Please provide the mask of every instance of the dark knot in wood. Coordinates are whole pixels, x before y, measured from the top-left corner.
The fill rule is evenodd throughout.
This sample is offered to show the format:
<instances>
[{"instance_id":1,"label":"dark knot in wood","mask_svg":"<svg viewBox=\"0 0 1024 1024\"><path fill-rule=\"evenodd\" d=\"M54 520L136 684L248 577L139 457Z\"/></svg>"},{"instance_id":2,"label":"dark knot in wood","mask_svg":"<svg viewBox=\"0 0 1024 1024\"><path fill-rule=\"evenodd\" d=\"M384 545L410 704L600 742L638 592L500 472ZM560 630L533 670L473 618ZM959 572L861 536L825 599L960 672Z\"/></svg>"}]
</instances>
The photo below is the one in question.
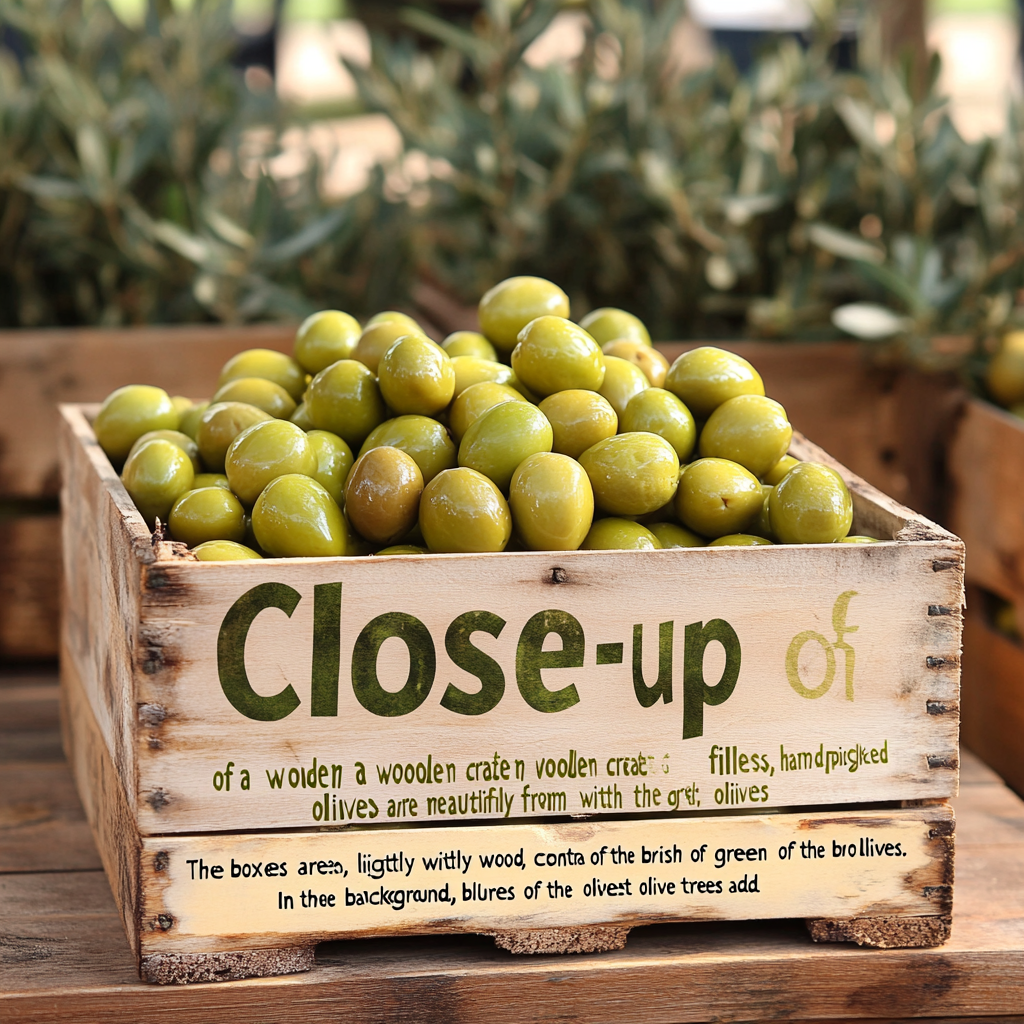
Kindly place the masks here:
<instances>
[{"instance_id":1,"label":"dark knot in wood","mask_svg":"<svg viewBox=\"0 0 1024 1024\"><path fill-rule=\"evenodd\" d=\"M553 584L562 584L568 582L568 573L564 568L558 567L554 567L551 571L551 578L550 582Z\"/></svg>"}]
</instances>

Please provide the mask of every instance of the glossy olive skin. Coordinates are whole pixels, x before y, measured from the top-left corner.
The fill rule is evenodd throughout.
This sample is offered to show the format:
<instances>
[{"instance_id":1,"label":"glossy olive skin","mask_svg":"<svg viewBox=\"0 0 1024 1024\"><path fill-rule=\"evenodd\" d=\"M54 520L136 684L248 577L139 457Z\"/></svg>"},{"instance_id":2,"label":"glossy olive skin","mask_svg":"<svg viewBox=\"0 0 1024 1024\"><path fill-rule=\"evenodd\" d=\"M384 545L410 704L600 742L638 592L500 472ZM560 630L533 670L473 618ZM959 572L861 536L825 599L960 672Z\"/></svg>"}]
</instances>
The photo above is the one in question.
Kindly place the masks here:
<instances>
[{"instance_id":1,"label":"glossy olive skin","mask_svg":"<svg viewBox=\"0 0 1024 1024\"><path fill-rule=\"evenodd\" d=\"M449 335L442 341L441 346L448 354L453 359L460 356L470 356L496 362L498 357L495 348L482 333L471 331L456 331Z\"/></svg>"},{"instance_id":2,"label":"glossy olive skin","mask_svg":"<svg viewBox=\"0 0 1024 1024\"><path fill-rule=\"evenodd\" d=\"M589 312L580 322L580 326L590 334L602 347L609 343L624 340L638 341L647 347L651 347L651 339L647 329L640 319L624 310L611 307L602 307Z\"/></svg>"},{"instance_id":3,"label":"glossy olive skin","mask_svg":"<svg viewBox=\"0 0 1024 1024\"><path fill-rule=\"evenodd\" d=\"M381 311L370 318L366 324L367 328L378 324L384 322L396 323L405 327L408 332L423 333L421 325L412 317L404 313L396 311Z\"/></svg>"},{"instance_id":4,"label":"glossy olive skin","mask_svg":"<svg viewBox=\"0 0 1024 1024\"><path fill-rule=\"evenodd\" d=\"M475 470L492 480L502 492L507 493L514 471L523 460L537 452L551 452L553 436L550 424L538 408L526 402L507 402L494 407L482 415L468 428L459 446L458 465Z\"/></svg>"},{"instance_id":5,"label":"glossy olive skin","mask_svg":"<svg viewBox=\"0 0 1024 1024\"><path fill-rule=\"evenodd\" d=\"M791 441L793 432L784 408L777 402L767 397L755 395L741 395L726 401L716 408L705 424L700 437L700 453L702 457L721 458L739 463L756 476L763 477L776 466L785 454Z\"/></svg>"},{"instance_id":6,"label":"glossy olive skin","mask_svg":"<svg viewBox=\"0 0 1024 1024\"><path fill-rule=\"evenodd\" d=\"M605 378L598 392L612 405L621 423L626 408L632 398L650 387L649 381L641 370L636 364L614 356L605 356Z\"/></svg>"},{"instance_id":7,"label":"glossy olive skin","mask_svg":"<svg viewBox=\"0 0 1024 1024\"><path fill-rule=\"evenodd\" d=\"M635 432L616 436L597 443L582 454L579 460L591 481L597 507L615 516L640 516L660 508L671 499L676 490L679 477L679 459L669 442L657 435L645 432Z\"/></svg>"},{"instance_id":8,"label":"glossy olive skin","mask_svg":"<svg viewBox=\"0 0 1024 1024\"><path fill-rule=\"evenodd\" d=\"M276 478L264 488L254 506L252 516L252 528L259 546L269 554L278 557L329 557L349 554L350 540L346 521L338 506L323 487L308 475L288 474Z\"/></svg>"},{"instance_id":9,"label":"glossy olive skin","mask_svg":"<svg viewBox=\"0 0 1024 1024\"><path fill-rule=\"evenodd\" d=\"M409 336L424 336L419 327L411 328L403 321L390 319L367 324L352 354L352 358L362 363L376 375L381 359L392 345L401 338Z\"/></svg>"},{"instance_id":10,"label":"glossy olive skin","mask_svg":"<svg viewBox=\"0 0 1024 1024\"><path fill-rule=\"evenodd\" d=\"M196 474L193 483L193 489L209 487L219 487L229 491L231 489L225 474L202 472Z\"/></svg>"},{"instance_id":11,"label":"glossy olive skin","mask_svg":"<svg viewBox=\"0 0 1024 1024\"><path fill-rule=\"evenodd\" d=\"M384 446L374 448L359 457L353 466L345 486L345 514L352 527L365 539L379 545L391 545L405 537L417 522L420 500L424 487L423 477L416 462L407 454L394 447Z\"/></svg>"},{"instance_id":12,"label":"glossy olive skin","mask_svg":"<svg viewBox=\"0 0 1024 1024\"><path fill-rule=\"evenodd\" d=\"M581 545L582 550L659 550L662 546L661 541L648 528L629 520L611 517L595 521Z\"/></svg>"},{"instance_id":13,"label":"glossy olive skin","mask_svg":"<svg viewBox=\"0 0 1024 1024\"><path fill-rule=\"evenodd\" d=\"M833 543L846 537L852 524L853 512L852 498L841 477L835 470L821 464L805 462L793 468L775 488L769 500L770 520L773 534L783 543Z\"/></svg>"},{"instance_id":14,"label":"glossy olive skin","mask_svg":"<svg viewBox=\"0 0 1024 1024\"><path fill-rule=\"evenodd\" d=\"M234 494L220 487L213 486L190 490L177 499L169 512L169 524L172 537L192 547L211 540L245 541L245 509Z\"/></svg>"},{"instance_id":15,"label":"glossy olive skin","mask_svg":"<svg viewBox=\"0 0 1024 1024\"><path fill-rule=\"evenodd\" d=\"M550 396L542 401L539 407L551 423L553 434L553 451L577 459L589 448L598 442L616 434L619 427L618 417L609 402L595 391L576 389L569 389Z\"/></svg>"},{"instance_id":16,"label":"glossy olive skin","mask_svg":"<svg viewBox=\"0 0 1024 1024\"><path fill-rule=\"evenodd\" d=\"M680 521L691 530L711 538L746 532L757 518L764 501L761 484L750 472L740 465L725 460L708 458L698 460L685 467L679 482L675 506Z\"/></svg>"},{"instance_id":17,"label":"glossy olive skin","mask_svg":"<svg viewBox=\"0 0 1024 1024\"><path fill-rule=\"evenodd\" d=\"M760 536L749 534L738 533L723 536L712 540L708 545L709 547L720 546L773 546L773 542L766 538Z\"/></svg>"},{"instance_id":18,"label":"glossy olive skin","mask_svg":"<svg viewBox=\"0 0 1024 1024\"><path fill-rule=\"evenodd\" d=\"M664 386L678 397L697 419L706 419L721 404L731 398L745 394L764 395L764 386L760 375L748 361L737 355L712 346L703 346L680 355L671 366Z\"/></svg>"},{"instance_id":19,"label":"glossy olive skin","mask_svg":"<svg viewBox=\"0 0 1024 1024\"><path fill-rule=\"evenodd\" d=\"M384 422L374 429L366 439L359 451L359 457L375 447L388 446L397 448L411 456L420 468L425 484L430 482L437 474L446 469L454 468L457 464L457 450L444 426L433 419L421 416L400 416Z\"/></svg>"},{"instance_id":20,"label":"glossy olive skin","mask_svg":"<svg viewBox=\"0 0 1024 1024\"><path fill-rule=\"evenodd\" d=\"M864 535L848 535L840 540L839 543L856 544L868 544L881 543L880 539Z\"/></svg>"},{"instance_id":21,"label":"glossy olive skin","mask_svg":"<svg viewBox=\"0 0 1024 1024\"><path fill-rule=\"evenodd\" d=\"M692 414L677 397L665 389L651 387L640 391L630 399L620 420L620 428L623 432L642 431L658 434L671 444L681 461L688 459L693 451L696 441L696 427Z\"/></svg>"},{"instance_id":22,"label":"glossy olive skin","mask_svg":"<svg viewBox=\"0 0 1024 1024\"><path fill-rule=\"evenodd\" d=\"M589 479L578 462L567 456L549 452L536 454L526 459L517 467L510 484L509 504L516 530L527 548L533 550L576 550L584 540L592 524L594 511L594 495Z\"/></svg>"},{"instance_id":23,"label":"glossy olive skin","mask_svg":"<svg viewBox=\"0 0 1024 1024\"><path fill-rule=\"evenodd\" d=\"M211 404L201 418L197 433L197 442L204 464L209 472L224 473L226 453L232 442L243 430L258 422L268 421L273 418L262 410L244 403L231 402Z\"/></svg>"},{"instance_id":24,"label":"glossy olive skin","mask_svg":"<svg viewBox=\"0 0 1024 1024\"><path fill-rule=\"evenodd\" d=\"M251 548L237 542L222 540L215 540L202 543L192 550L200 561L262 560L262 556Z\"/></svg>"},{"instance_id":25,"label":"glossy olive skin","mask_svg":"<svg viewBox=\"0 0 1024 1024\"><path fill-rule=\"evenodd\" d=\"M234 379L218 389L212 400L213 403L232 401L247 403L261 409L274 418L290 419L297 407L296 403L283 387L265 378L248 377Z\"/></svg>"},{"instance_id":26,"label":"glossy olive skin","mask_svg":"<svg viewBox=\"0 0 1024 1024\"><path fill-rule=\"evenodd\" d=\"M792 468L798 464L799 460L790 455L784 455L775 466L762 476L762 480L766 484L773 486L779 483Z\"/></svg>"},{"instance_id":27,"label":"glossy olive skin","mask_svg":"<svg viewBox=\"0 0 1024 1024\"><path fill-rule=\"evenodd\" d=\"M474 356L456 356L451 359L451 365L455 375L454 397L456 398L469 387L481 382L493 382L511 387L516 378L511 368L503 364Z\"/></svg>"},{"instance_id":28,"label":"glossy olive skin","mask_svg":"<svg viewBox=\"0 0 1024 1024\"><path fill-rule=\"evenodd\" d=\"M221 370L218 382L218 389L233 380L246 377L258 377L268 379L281 386L296 403L300 400L306 385L306 373L296 360L282 353L267 349L252 349L240 353L230 359Z\"/></svg>"},{"instance_id":29,"label":"glossy olive skin","mask_svg":"<svg viewBox=\"0 0 1024 1024\"><path fill-rule=\"evenodd\" d=\"M323 310L315 313L306 318L297 330L294 345L294 357L306 372L314 375L340 359L351 358L363 329L355 318L344 312L336 310Z\"/></svg>"},{"instance_id":30,"label":"glossy olive skin","mask_svg":"<svg viewBox=\"0 0 1024 1024\"><path fill-rule=\"evenodd\" d=\"M93 423L93 429L100 446L112 461L119 463L127 457L135 441L144 434L156 430L178 430L180 416L171 399L162 389L145 385L130 385L115 390L104 401Z\"/></svg>"},{"instance_id":31,"label":"glossy olive skin","mask_svg":"<svg viewBox=\"0 0 1024 1024\"><path fill-rule=\"evenodd\" d=\"M273 419L250 426L235 438L227 451L225 459L225 472L233 492L247 506L252 506L261 492L274 478L287 474L298 474L313 477L318 467L318 460L305 432L288 421Z\"/></svg>"},{"instance_id":32,"label":"glossy olive skin","mask_svg":"<svg viewBox=\"0 0 1024 1024\"><path fill-rule=\"evenodd\" d=\"M505 279L486 292L479 302L478 314L481 331L500 353L509 354L516 346L519 332L535 318L548 315L566 318L570 315L569 298L563 291L551 282L541 278L522 276Z\"/></svg>"},{"instance_id":33,"label":"glossy olive skin","mask_svg":"<svg viewBox=\"0 0 1024 1024\"><path fill-rule=\"evenodd\" d=\"M449 412L449 430L458 443L473 423L482 415L499 404L512 401L525 401L520 393L509 386L489 381L485 381L472 385L457 395Z\"/></svg>"},{"instance_id":34,"label":"glossy olive skin","mask_svg":"<svg viewBox=\"0 0 1024 1024\"><path fill-rule=\"evenodd\" d=\"M985 380L989 391L995 401L1004 406L1011 406L1024 400L1024 331L1011 331L1004 336L999 349L990 361L986 369Z\"/></svg>"},{"instance_id":35,"label":"glossy olive skin","mask_svg":"<svg viewBox=\"0 0 1024 1024\"><path fill-rule=\"evenodd\" d=\"M178 430L196 441L199 424L201 418L211 403L208 401L202 401L193 404L181 414Z\"/></svg>"},{"instance_id":36,"label":"glossy olive skin","mask_svg":"<svg viewBox=\"0 0 1024 1024\"><path fill-rule=\"evenodd\" d=\"M647 527L658 540L663 548L685 548L706 546L707 542L703 538L689 530L675 523L666 522L651 523Z\"/></svg>"},{"instance_id":37,"label":"glossy olive skin","mask_svg":"<svg viewBox=\"0 0 1024 1024\"><path fill-rule=\"evenodd\" d=\"M411 555L428 554L428 548L419 545L409 544L396 544L380 549L373 553L377 556Z\"/></svg>"},{"instance_id":38,"label":"glossy olive skin","mask_svg":"<svg viewBox=\"0 0 1024 1024\"><path fill-rule=\"evenodd\" d=\"M440 472L424 489L420 502L419 523L425 543L431 552L490 552L503 551L508 543L512 528L512 519L507 503L495 484L482 474L468 468L461 467Z\"/></svg>"},{"instance_id":39,"label":"glossy olive skin","mask_svg":"<svg viewBox=\"0 0 1024 1024\"><path fill-rule=\"evenodd\" d=\"M148 432L140 437L132 447L128 457L130 458L132 453L146 441L158 439L167 440L181 448L189 457L192 462L195 474L201 473L203 468L198 446L188 435L176 430L159 430Z\"/></svg>"},{"instance_id":40,"label":"glossy olive skin","mask_svg":"<svg viewBox=\"0 0 1024 1024\"><path fill-rule=\"evenodd\" d=\"M770 499L773 489L770 485L762 484L762 493L763 497L762 506L756 518L747 528L747 532L773 541L777 540L772 532L770 516Z\"/></svg>"},{"instance_id":41,"label":"glossy olive skin","mask_svg":"<svg viewBox=\"0 0 1024 1024\"><path fill-rule=\"evenodd\" d=\"M392 345L381 359L378 369L378 381L381 393L388 406L400 415L417 415L430 416L446 408L453 398L456 378L451 359L436 343L424 336L411 335L400 339Z\"/></svg>"},{"instance_id":42,"label":"glossy olive skin","mask_svg":"<svg viewBox=\"0 0 1024 1024\"><path fill-rule=\"evenodd\" d=\"M142 444L125 463L122 478L125 488L149 526L153 527L156 517L166 524L172 506L181 495L192 488L195 475L191 460L181 448L167 440L155 439Z\"/></svg>"},{"instance_id":43,"label":"glossy olive skin","mask_svg":"<svg viewBox=\"0 0 1024 1024\"><path fill-rule=\"evenodd\" d=\"M373 372L362 363L355 360L340 360L317 374L307 389L305 403L308 416L315 428L331 432L341 437L353 448L361 444L373 429L384 421L387 411Z\"/></svg>"},{"instance_id":44,"label":"glossy olive skin","mask_svg":"<svg viewBox=\"0 0 1024 1024\"><path fill-rule=\"evenodd\" d=\"M511 355L511 365L518 379L532 392L541 397L546 397L557 392L570 389L600 390L605 378L605 358L596 342L583 330L569 320L558 316L540 316L527 324L520 332L518 341Z\"/></svg>"},{"instance_id":45,"label":"glossy olive skin","mask_svg":"<svg viewBox=\"0 0 1024 1024\"><path fill-rule=\"evenodd\" d=\"M328 492L338 504L342 505L344 498L344 487L350 470L354 462L354 457L350 448L343 439L332 433L313 429L307 433L307 438L317 460L317 467L312 475Z\"/></svg>"},{"instance_id":46,"label":"glossy olive skin","mask_svg":"<svg viewBox=\"0 0 1024 1024\"><path fill-rule=\"evenodd\" d=\"M638 367L644 374L651 386L659 388L663 387L669 368L668 360L658 351L649 345L637 340L621 339L605 343L602 347L602 351L606 355L625 359Z\"/></svg>"}]
</instances>

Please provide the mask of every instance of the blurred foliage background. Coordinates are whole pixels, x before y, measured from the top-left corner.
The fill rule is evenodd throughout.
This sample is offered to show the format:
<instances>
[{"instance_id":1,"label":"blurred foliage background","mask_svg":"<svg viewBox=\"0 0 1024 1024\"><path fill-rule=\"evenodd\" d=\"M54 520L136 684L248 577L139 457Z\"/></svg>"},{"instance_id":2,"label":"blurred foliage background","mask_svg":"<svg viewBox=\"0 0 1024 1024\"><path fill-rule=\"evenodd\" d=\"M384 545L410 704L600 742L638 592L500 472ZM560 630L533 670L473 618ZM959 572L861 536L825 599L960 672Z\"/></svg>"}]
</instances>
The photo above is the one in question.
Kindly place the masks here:
<instances>
[{"instance_id":1,"label":"blurred foliage background","mask_svg":"<svg viewBox=\"0 0 1024 1024\"><path fill-rule=\"evenodd\" d=\"M572 61L531 60L531 47L566 5L550 0L489 0L475 13L454 20L407 8L373 36L370 62L346 61L358 87L357 111L385 115L398 129L400 145L355 194L331 198L322 181L331 154L286 142L313 114L276 98L271 78L233 68L229 0L153 1L127 24L101 0L0 0L0 26L18 45L0 48L0 326L293 319L329 305L361 314L409 302L417 283L427 282L465 305L502 277L523 272L552 278L569 292L576 314L599 305L618 305L642 315L656 337L862 338L885 343L887 353L934 366L962 358L964 349L935 343L948 334L982 340L1019 321L1017 296L1024 282L1024 106L996 137L967 142L956 132L936 88L939 67L883 58L874 5L861 10L856 70L837 70L838 13L828 0L819 0L809 39L778 38L740 76L725 55L701 70L681 70L670 42L684 10L678 0L587 0L572 7L586 16L582 50Z\"/></svg>"}]
</instances>

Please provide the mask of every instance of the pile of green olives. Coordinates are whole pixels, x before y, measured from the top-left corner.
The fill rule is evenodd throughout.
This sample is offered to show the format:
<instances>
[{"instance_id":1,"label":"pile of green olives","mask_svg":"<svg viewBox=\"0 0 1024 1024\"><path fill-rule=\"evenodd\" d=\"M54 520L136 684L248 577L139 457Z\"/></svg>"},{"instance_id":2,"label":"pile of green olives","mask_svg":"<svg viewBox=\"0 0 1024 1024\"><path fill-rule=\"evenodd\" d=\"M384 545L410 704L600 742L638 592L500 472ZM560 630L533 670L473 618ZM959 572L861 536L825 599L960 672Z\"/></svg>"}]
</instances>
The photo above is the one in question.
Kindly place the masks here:
<instances>
[{"instance_id":1,"label":"pile of green olives","mask_svg":"<svg viewBox=\"0 0 1024 1024\"><path fill-rule=\"evenodd\" d=\"M329 310L311 315L298 329L292 355L261 348L241 352L226 363L209 400L196 402L147 385L124 386L107 397L94 421L96 437L150 528L159 523L203 560L520 550L637 549L872 541L851 535L852 499L840 475L829 466L798 461L788 454L793 431L783 406L766 396L761 377L747 360L717 347L698 347L668 364L637 317L620 309L600 308L574 323L566 294L549 280L518 276L497 284L479 301L480 332L456 331L438 345L412 317L397 311L380 312L363 325L344 312Z\"/></svg>"}]
</instances>

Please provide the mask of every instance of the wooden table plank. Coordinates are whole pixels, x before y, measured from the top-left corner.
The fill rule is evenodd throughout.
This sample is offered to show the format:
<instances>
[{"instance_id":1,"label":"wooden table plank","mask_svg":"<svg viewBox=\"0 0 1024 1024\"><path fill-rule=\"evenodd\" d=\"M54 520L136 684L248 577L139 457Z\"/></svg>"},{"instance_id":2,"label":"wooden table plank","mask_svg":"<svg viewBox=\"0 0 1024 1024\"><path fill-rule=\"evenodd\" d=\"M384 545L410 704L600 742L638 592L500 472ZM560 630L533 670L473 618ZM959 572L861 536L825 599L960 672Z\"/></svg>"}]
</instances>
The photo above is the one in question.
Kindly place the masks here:
<instances>
[{"instance_id":1,"label":"wooden table plank","mask_svg":"<svg viewBox=\"0 0 1024 1024\"><path fill-rule=\"evenodd\" d=\"M1024 805L995 775L965 752L957 831L957 875L953 938L941 949L884 951L812 944L801 922L659 926L635 930L623 951L582 957L515 957L495 949L490 940L473 936L327 943L318 948L316 969L310 974L221 984L161 988L140 983L104 874L83 858L81 812L75 810L69 775L54 751L55 708L50 695L19 719L25 730L11 733L5 712L17 703L0 680L0 751L12 756L0 760L0 811L17 803L45 805L49 817L0 829L0 1022L157 1021L338 1022L458 1022L497 1018L510 1024L557 1020L617 1024L677 1024L713 1020L859 1020L864 1024L927 1017L950 1024L987 1017L1011 1024L1024 1005Z\"/></svg>"}]
</instances>

